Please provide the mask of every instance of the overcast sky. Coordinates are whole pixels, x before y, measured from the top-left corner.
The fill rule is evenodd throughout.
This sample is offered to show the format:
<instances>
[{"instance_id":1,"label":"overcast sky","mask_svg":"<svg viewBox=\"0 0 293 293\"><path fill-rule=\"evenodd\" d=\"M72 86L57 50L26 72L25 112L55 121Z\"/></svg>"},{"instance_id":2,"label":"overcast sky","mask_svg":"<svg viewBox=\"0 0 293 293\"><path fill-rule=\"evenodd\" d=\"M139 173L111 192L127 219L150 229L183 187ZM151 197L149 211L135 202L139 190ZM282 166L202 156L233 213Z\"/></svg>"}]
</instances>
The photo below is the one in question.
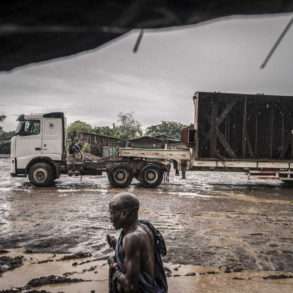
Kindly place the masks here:
<instances>
[{"instance_id":1,"label":"overcast sky","mask_svg":"<svg viewBox=\"0 0 293 293\"><path fill-rule=\"evenodd\" d=\"M145 126L158 123L163 120L174 120L184 123L191 123L193 115L192 95L197 91L219 91L293 95L293 61L293 27L288 33L265 69L260 69L260 65L292 15L285 15L258 17L234 17L177 29L145 32L139 51L135 54L131 53L139 32L134 31L100 48L64 58L22 67L7 73L0 73L0 114L8 115L4 125L5 130L15 129L16 117L22 113L34 113L54 111L65 111L68 121L83 120L95 126L110 125L116 121L118 112L134 112L135 118Z\"/></svg>"}]
</instances>

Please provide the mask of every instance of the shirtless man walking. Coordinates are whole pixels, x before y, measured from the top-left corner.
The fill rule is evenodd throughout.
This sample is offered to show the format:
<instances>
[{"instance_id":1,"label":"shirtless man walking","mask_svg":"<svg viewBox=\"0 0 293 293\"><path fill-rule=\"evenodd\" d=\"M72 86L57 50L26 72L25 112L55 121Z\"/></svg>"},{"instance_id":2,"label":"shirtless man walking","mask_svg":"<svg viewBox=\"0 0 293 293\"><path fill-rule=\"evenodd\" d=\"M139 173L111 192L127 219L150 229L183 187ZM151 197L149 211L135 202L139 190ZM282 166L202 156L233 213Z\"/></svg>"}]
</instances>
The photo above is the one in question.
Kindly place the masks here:
<instances>
[{"instance_id":1,"label":"shirtless man walking","mask_svg":"<svg viewBox=\"0 0 293 293\"><path fill-rule=\"evenodd\" d=\"M109 293L167 293L168 290L167 283L162 261L160 256L166 254L166 249L164 240L159 231L155 229L153 225L147 221L138 220L139 201L136 196L130 193L124 192L114 196L109 205L111 221L116 230L121 229L121 233L117 241L113 236L107 235L107 243L115 250L115 256L109 259L110 272L109 277Z\"/></svg>"}]
</instances>

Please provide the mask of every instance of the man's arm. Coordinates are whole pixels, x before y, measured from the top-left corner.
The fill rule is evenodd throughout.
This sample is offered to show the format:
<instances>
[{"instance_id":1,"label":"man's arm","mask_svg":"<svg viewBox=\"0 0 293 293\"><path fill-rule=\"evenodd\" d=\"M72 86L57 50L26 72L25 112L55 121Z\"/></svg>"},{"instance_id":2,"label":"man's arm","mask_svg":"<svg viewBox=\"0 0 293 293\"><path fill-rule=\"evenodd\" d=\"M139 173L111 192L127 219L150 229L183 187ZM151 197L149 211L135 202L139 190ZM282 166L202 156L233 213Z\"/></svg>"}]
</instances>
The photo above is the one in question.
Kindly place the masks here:
<instances>
[{"instance_id":1,"label":"man's arm","mask_svg":"<svg viewBox=\"0 0 293 293\"><path fill-rule=\"evenodd\" d=\"M115 250L116 245L117 241L117 239L115 237L108 234L107 233L106 238L107 242L110 247Z\"/></svg>"},{"instance_id":2,"label":"man's arm","mask_svg":"<svg viewBox=\"0 0 293 293\"><path fill-rule=\"evenodd\" d=\"M121 273L119 274L118 281L123 289L128 293L134 292L138 292L138 281L141 268L140 264L141 262L141 240L138 233L132 233L124 237L123 244L123 249L125 254L124 263L125 274Z\"/></svg>"}]
</instances>

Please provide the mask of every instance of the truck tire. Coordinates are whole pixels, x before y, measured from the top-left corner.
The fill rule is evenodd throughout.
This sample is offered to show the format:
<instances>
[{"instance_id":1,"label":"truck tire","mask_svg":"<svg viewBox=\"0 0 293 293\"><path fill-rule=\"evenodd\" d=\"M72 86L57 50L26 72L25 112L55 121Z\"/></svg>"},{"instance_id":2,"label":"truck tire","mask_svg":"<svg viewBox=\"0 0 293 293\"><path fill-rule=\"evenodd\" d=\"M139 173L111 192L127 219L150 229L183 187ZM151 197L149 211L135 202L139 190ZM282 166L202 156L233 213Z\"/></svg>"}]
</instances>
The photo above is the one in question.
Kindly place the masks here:
<instances>
[{"instance_id":1,"label":"truck tire","mask_svg":"<svg viewBox=\"0 0 293 293\"><path fill-rule=\"evenodd\" d=\"M109 181L111 185L111 186L116 187L124 187L122 188L129 186L133 178L133 175L131 169L127 166L117 166L113 168L112 168L107 172Z\"/></svg>"},{"instance_id":2,"label":"truck tire","mask_svg":"<svg viewBox=\"0 0 293 293\"><path fill-rule=\"evenodd\" d=\"M148 188L152 188L156 187L160 185L162 181L164 172L163 169L156 165L150 164L148 165L147 165L141 170L140 174L139 179L143 186Z\"/></svg>"},{"instance_id":3,"label":"truck tire","mask_svg":"<svg viewBox=\"0 0 293 293\"><path fill-rule=\"evenodd\" d=\"M54 172L52 167L49 163L43 162L39 162L34 164L29 168L28 177L29 175L29 180L33 185L41 187L47 187L52 185L54 181Z\"/></svg>"}]
</instances>

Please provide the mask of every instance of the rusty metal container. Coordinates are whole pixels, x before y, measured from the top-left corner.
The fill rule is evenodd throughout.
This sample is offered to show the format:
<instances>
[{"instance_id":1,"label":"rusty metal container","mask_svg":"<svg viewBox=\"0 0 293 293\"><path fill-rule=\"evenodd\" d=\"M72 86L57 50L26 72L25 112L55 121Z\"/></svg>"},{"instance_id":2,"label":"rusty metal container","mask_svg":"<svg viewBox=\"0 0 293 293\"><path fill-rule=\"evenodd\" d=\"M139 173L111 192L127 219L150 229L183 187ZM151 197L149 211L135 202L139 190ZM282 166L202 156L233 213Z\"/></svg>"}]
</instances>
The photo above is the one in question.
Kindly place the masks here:
<instances>
[{"instance_id":1,"label":"rusty metal container","mask_svg":"<svg viewBox=\"0 0 293 293\"><path fill-rule=\"evenodd\" d=\"M195 158L199 159L204 158L223 159L276 160L287 160L293 158L293 96L281 96L273 95L228 93L196 92L193 99L195 108L194 117L194 132L195 140L193 144L194 150Z\"/></svg>"}]
</instances>

